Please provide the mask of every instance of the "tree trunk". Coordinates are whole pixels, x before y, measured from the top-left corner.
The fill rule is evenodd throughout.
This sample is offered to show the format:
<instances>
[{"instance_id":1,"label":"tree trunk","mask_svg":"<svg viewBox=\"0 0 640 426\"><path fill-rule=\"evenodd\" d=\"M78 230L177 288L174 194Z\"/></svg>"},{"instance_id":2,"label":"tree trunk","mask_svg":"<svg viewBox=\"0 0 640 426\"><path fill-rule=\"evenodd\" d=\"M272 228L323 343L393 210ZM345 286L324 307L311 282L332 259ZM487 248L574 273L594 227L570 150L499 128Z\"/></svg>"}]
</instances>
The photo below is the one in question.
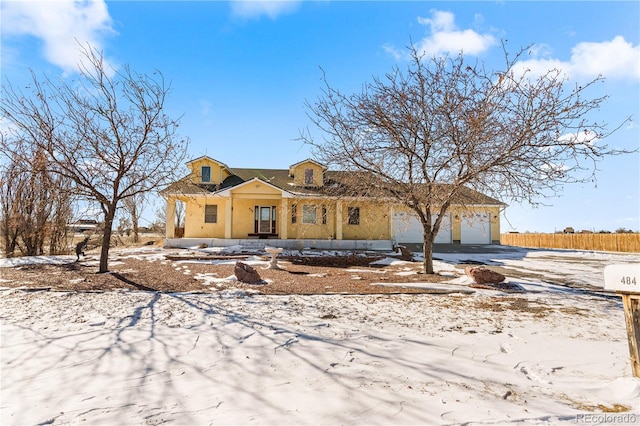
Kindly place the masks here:
<instances>
[{"instance_id":1,"label":"tree trunk","mask_svg":"<svg viewBox=\"0 0 640 426\"><path fill-rule=\"evenodd\" d=\"M139 229L138 222L139 220L137 212L137 205L133 210L131 214L132 223L133 237L133 242L138 244L139 240Z\"/></svg>"},{"instance_id":2,"label":"tree trunk","mask_svg":"<svg viewBox=\"0 0 640 426\"><path fill-rule=\"evenodd\" d=\"M13 226L8 223L8 219L5 218L6 223L3 223L2 234L2 238L4 241L4 251L6 257L13 257L17 246L17 242L19 234L18 230Z\"/></svg>"},{"instance_id":3,"label":"tree trunk","mask_svg":"<svg viewBox=\"0 0 640 426\"><path fill-rule=\"evenodd\" d=\"M425 274L434 274L433 263L433 244L432 239L428 232L424 230L423 239L423 265Z\"/></svg>"},{"instance_id":4,"label":"tree trunk","mask_svg":"<svg viewBox=\"0 0 640 426\"><path fill-rule=\"evenodd\" d=\"M110 239L111 239L113 223L116 211L115 206L109 205L105 211L105 215L104 232L102 242L100 258L99 269L98 273L104 273L108 272L108 258L110 246Z\"/></svg>"},{"instance_id":5,"label":"tree trunk","mask_svg":"<svg viewBox=\"0 0 640 426\"><path fill-rule=\"evenodd\" d=\"M23 236L23 242L25 247L25 251L24 256L37 256L38 252L39 242L36 234L30 229L27 234ZM25 225L29 228L31 225Z\"/></svg>"},{"instance_id":6,"label":"tree trunk","mask_svg":"<svg viewBox=\"0 0 640 426\"><path fill-rule=\"evenodd\" d=\"M17 246L17 234L14 234L10 241L6 244L5 253L6 257L14 257L16 248Z\"/></svg>"}]
</instances>

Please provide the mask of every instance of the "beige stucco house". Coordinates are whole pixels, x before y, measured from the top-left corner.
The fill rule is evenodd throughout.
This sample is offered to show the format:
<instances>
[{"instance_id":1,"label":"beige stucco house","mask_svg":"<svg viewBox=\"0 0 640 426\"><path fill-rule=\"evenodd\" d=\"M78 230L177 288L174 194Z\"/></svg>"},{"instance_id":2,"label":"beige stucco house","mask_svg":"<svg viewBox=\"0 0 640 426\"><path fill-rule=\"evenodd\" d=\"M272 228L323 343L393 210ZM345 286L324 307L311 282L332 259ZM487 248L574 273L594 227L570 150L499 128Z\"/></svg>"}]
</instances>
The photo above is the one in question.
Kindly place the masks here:
<instances>
[{"instance_id":1,"label":"beige stucco house","mask_svg":"<svg viewBox=\"0 0 640 426\"><path fill-rule=\"evenodd\" d=\"M369 197L343 197L327 196L326 187L342 172L328 171L326 167L310 159L292 165L287 169L262 169L232 168L210 157L204 156L187 162L190 174L161 191L167 202L166 243L171 246L190 246L203 243L213 247L248 243L252 240L269 240L267 245L282 247L342 248L355 249L390 249L394 244L422 242L422 230L418 219L406 208L386 200ZM500 242L500 211L505 205L499 201L469 189L473 202L460 206L453 206L445 218L435 243L488 244ZM184 214L183 226L176 227L176 203L182 203L180 207Z\"/></svg>"}]
</instances>

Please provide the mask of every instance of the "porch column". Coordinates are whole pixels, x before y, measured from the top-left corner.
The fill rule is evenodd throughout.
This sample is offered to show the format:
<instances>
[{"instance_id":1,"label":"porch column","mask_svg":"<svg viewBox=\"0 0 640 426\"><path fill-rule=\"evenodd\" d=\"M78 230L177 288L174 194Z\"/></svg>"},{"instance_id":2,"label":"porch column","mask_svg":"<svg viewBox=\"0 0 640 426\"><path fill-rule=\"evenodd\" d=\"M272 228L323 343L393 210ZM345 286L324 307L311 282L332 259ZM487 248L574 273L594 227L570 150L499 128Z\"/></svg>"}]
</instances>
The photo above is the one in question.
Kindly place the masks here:
<instances>
[{"instance_id":1,"label":"porch column","mask_svg":"<svg viewBox=\"0 0 640 426\"><path fill-rule=\"evenodd\" d=\"M342 225L342 201L337 201L336 204L336 218L335 229L336 239L338 240L342 240L343 238Z\"/></svg>"},{"instance_id":2,"label":"porch column","mask_svg":"<svg viewBox=\"0 0 640 426\"><path fill-rule=\"evenodd\" d=\"M225 218L224 239L230 239L232 234L232 198L230 197L225 200Z\"/></svg>"},{"instance_id":3,"label":"porch column","mask_svg":"<svg viewBox=\"0 0 640 426\"><path fill-rule=\"evenodd\" d=\"M389 228L389 235L391 240L395 242L395 221L394 223L395 218L394 216L395 210L393 204L391 204L389 208L389 218L388 222Z\"/></svg>"},{"instance_id":4,"label":"porch column","mask_svg":"<svg viewBox=\"0 0 640 426\"><path fill-rule=\"evenodd\" d=\"M165 233L165 238L175 238L175 207L176 199L173 197L168 197L167 200L166 216Z\"/></svg>"},{"instance_id":5,"label":"porch column","mask_svg":"<svg viewBox=\"0 0 640 426\"><path fill-rule=\"evenodd\" d=\"M288 225L288 216L289 212L288 205L288 198L282 198L281 207L281 213L279 239L287 239L288 237L287 231Z\"/></svg>"}]
</instances>

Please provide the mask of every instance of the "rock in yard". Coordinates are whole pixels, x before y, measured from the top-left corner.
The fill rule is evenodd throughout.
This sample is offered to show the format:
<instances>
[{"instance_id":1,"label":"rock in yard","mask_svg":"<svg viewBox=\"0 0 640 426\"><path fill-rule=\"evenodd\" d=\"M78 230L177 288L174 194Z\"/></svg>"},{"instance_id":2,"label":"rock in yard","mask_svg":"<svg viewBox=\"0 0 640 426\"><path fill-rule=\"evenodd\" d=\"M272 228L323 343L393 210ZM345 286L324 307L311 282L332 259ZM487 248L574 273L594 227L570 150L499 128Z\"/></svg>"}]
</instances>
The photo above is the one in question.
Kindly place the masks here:
<instances>
[{"instance_id":1,"label":"rock in yard","mask_svg":"<svg viewBox=\"0 0 640 426\"><path fill-rule=\"evenodd\" d=\"M497 284L502 282L505 280L505 276L497 272L488 269L483 266L475 267L469 266L465 268L465 273L470 277L478 284Z\"/></svg>"},{"instance_id":2,"label":"rock in yard","mask_svg":"<svg viewBox=\"0 0 640 426\"><path fill-rule=\"evenodd\" d=\"M401 254L401 259L407 261L411 261L413 260L413 256L411 250L408 248L404 246L398 246L399 249Z\"/></svg>"},{"instance_id":3,"label":"rock in yard","mask_svg":"<svg viewBox=\"0 0 640 426\"><path fill-rule=\"evenodd\" d=\"M262 280L260 276L256 270L251 266L242 262L236 262L234 269L235 277L240 281L245 283L249 283L253 284L260 283Z\"/></svg>"}]
</instances>

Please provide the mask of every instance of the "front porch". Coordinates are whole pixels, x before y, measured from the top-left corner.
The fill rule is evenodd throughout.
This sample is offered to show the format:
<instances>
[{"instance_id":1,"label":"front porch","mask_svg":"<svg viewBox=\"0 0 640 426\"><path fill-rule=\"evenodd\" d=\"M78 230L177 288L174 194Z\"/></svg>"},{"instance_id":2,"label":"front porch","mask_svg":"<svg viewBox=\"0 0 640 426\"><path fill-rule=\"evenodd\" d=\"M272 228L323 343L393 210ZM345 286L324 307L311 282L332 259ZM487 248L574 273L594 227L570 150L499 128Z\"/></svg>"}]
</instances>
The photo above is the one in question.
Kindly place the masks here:
<instances>
[{"instance_id":1,"label":"front porch","mask_svg":"<svg viewBox=\"0 0 640 426\"><path fill-rule=\"evenodd\" d=\"M207 238L164 238L164 246L174 248L189 248L204 245L208 247L221 247L240 246L247 249L256 250L264 250L264 246L277 247L292 250L314 249L327 250L362 250L389 251L393 250L393 244L391 240L347 240L325 239L234 239Z\"/></svg>"},{"instance_id":2,"label":"front porch","mask_svg":"<svg viewBox=\"0 0 640 426\"><path fill-rule=\"evenodd\" d=\"M252 233L248 234L248 239L278 239L278 234L276 233Z\"/></svg>"}]
</instances>

